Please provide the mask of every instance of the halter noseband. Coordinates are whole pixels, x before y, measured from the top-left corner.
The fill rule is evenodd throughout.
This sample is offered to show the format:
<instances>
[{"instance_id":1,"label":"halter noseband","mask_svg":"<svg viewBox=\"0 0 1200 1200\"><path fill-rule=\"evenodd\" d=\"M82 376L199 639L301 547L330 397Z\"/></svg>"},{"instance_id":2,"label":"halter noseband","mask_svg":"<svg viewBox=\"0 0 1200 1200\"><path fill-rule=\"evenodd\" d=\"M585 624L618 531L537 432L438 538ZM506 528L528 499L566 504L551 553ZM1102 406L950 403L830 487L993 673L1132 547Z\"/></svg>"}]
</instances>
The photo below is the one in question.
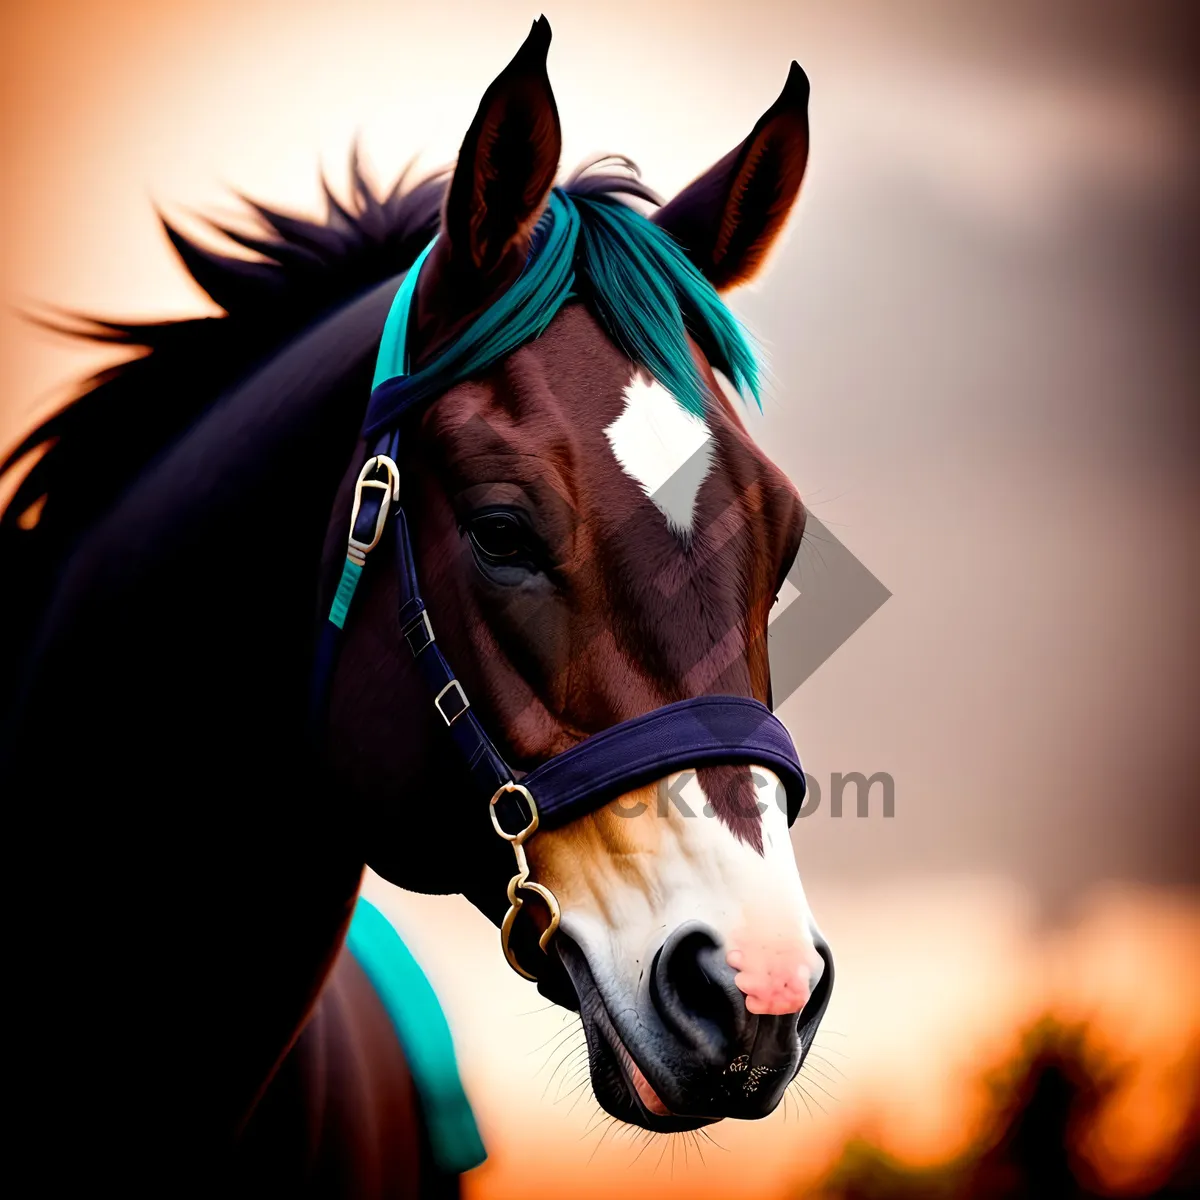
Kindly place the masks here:
<instances>
[{"instance_id":1,"label":"halter noseband","mask_svg":"<svg viewBox=\"0 0 1200 1200\"><path fill-rule=\"evenodd\" d=\"M380 543L391 520L399 585L398 625L437 712L446 725L482 802L486 799L495 832L513 846L517 869L507 887L509 907L501 926L502 949L512 969L529 980L537 979L518 963L509 939L526 892L544 901L551 917L538 942L545 952L560 922L561 909L552 891L531 879L524 845L539 829L558 828L629 792L681 770L720 765L757 765L774 771L786 789L789 826L794 822L805 794L805 776L788 731L764 704L747 697L706 695L675 702L607 728L550 759L525 775L512 771L480 723L461 684L442 653L420 591L406 513L400 503L399 431L394 427L380 435L357 479L346 561L317 649L313 694L314 721L322 719L342 631L369 553ZM406 375L408 317L420 268L433 245L429 245L406 274L386 321L375 379L391 382Z\"/></svg>"}]
</instances>

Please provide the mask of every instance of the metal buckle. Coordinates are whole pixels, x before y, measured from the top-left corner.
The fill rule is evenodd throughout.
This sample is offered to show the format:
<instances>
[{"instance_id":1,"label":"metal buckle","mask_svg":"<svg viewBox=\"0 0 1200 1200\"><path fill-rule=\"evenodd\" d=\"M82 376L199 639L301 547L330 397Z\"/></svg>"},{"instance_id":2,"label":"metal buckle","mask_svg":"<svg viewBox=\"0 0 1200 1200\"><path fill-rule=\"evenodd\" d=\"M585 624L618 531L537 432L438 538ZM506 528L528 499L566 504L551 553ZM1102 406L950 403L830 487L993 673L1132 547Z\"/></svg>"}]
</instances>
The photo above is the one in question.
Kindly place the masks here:
<instances>
[{"instance_id":1,"label":"metal buckle","mask_svg":"<svg viewBox=\"0 0 1200 1200\"><path fill-rule=\"evenodd\" d=\"M402 634L409 646L411 652L415 658L436 640L428 615L427 610L422 609L420 613L402 630ZM420 644L414 644L414 636L419 634L423 636Z\"/></svg>"},{"instance_id":2,"label":"metal buckle","mask_svg":"<svg viewBox=\"0 0 1200 1200\"><path fill-rule=\"evenodd\" d=\"M520 893L528 892L539 897L547 907L550 917L547 927L539 937L538 946L545 954L550 941L560 924L561 909L556 897L548 888L529 879L530 869L523 844L538 830L539 818L536 803L528 789L523 785L510 781L499 788L490 800L489 809L493 825L498 835L512 845L518 870L508 883L507 894L510 906L501 924L501 944L506 960L515 972L527 980L536 981L536 977L521 966L510 944L511 933L517 916L524 903ZM528 824L515 834L509 834L500 824L495 807L502 794L518 791L526 801L531 815Z\"/></svg>"},{"instance_id":3,"label":"metal buckle","mask_svg":"<svg viewBox=\"0 0 1200 1200\"><path fill-rule=\"evenodd\" d=\"M458 679L452 679L441 690L434 699L434 704L448 727L450 726L470 708L470 703ZM456 690L462 706L449 716L442 705L442 700L450 690Z\"/></svg>"},{"instance_id":4,"label":"metal buckle","mask_svg":"<svg viewBox=\"0 0 1200 1200\"><path fill-rule=\"evenodd\" d=\"M400 476L396 463L387 455L376 455L368 459L358 476L350 524L348 555L353 561L364 562L366 556L381 540L391 505L398 501ZM353 537L364 494L367 489L380 489L386 493L381 504L370 543ZM387 474L385 479L370 478L377 470L382 470Z\"/></svg>"}]
</instances>

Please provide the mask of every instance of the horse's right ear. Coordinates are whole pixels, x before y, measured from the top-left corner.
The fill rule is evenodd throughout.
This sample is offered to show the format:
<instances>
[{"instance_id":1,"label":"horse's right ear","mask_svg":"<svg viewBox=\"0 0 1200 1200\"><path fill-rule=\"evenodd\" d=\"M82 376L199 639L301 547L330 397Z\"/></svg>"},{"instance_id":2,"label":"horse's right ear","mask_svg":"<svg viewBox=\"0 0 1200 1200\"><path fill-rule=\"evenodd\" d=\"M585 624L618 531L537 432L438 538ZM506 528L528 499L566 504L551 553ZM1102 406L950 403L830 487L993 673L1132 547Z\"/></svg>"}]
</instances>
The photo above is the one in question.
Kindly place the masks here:
<instances>
[{"instance_id":1,"label":"horse's right ear","mask_svg":"<svg viewBox=\"0 0 1200 1200\"><path fill-rule=\"evenodd\" d=\"M794 60L784 87L776 102L763 114L748 137L721 160L684 189L653 216L654 222L671 234L714 287L721 291L748 280L756 273L769 248L779 234L798 193L807 162L809 139L807 112L810 81Z\"/></svg>"},{"instance_id":2,"label":"horse's right ear","mask_svg":"<svg viewBox=\"0 0 1200 1200\"><path fill-rule=\"evenodd\" d=\"M561 135L557 109L545 67L552 32L545 16L537 18L519 51L486 91L462 145L445 206L442 231L456 274L473 273L486 277L515 249L523 258L557 172L561 150Z\"/></svg>"}]
</instances>

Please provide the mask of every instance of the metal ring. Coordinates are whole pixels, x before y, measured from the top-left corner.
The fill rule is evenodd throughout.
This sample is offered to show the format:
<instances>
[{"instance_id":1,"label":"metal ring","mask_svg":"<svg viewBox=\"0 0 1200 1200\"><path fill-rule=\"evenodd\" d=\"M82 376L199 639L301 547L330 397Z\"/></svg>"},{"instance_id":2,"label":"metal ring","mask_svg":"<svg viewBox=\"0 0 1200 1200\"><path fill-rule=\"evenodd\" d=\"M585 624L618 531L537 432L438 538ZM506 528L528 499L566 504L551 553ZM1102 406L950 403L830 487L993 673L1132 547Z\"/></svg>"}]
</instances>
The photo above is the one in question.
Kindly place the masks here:
<instances>
[{"instance_id":1,"label":"metal ring","mask_svg":"<svg viewBox=\"0 0 1200 1200\"><path fill-rule=\"evenodd\" d=\"M508 891L511 903L502 922L500 933L503 953L510 966L525 979L536 982L537 977L526 970L519 962L510 944L510 939L515 920L524 903L519 894L522 890L532 892L545 903L550 914L550 922L539 938L539 949L545 954L550 941L560 924L561 912L559 902L549 889L519 874L510 880Z\"/></svg>"},{"instance_id":2,"label":"metal ring","mask_svg":"<svg viewBox=\"0 0 1200 1200\"><path fill-rule=\"evenodd\" d=\"M505 957L511 968L522 977L530 981L537 982L537 977L524 969L516 958L511 948L509 940L514 921L523 904L518 898L508 909L502 923L500 933L502 948Z\"/></svg>"},{"instance_id":3,"label":"metal ring","mask_svg":"<svg viewBox=\"0 0 1200 1200\"><path fill-rule=\"evenodd\" d=\"M523 785L510 781L499 788L489 802L489 810L495 831L500 837L516 846L522 845L538 828L539 820L536 804L529 790ZM510 834L500 825L495 806L503 794L517 792L523 796L529 808L531 819L527 826L516 834Z\"/></svg>"}]
</instances>

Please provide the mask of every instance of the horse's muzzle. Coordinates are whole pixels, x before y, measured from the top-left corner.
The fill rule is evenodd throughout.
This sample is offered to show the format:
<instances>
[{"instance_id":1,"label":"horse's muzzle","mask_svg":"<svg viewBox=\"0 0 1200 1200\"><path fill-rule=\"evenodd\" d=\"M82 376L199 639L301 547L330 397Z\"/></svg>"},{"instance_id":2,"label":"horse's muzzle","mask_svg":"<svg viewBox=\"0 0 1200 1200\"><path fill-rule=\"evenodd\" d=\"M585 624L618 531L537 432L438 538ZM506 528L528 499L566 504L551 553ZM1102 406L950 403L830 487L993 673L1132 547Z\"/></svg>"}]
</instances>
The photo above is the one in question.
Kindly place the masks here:
<instances>
[{"instance_id":1,"label":"horse's muzzle","mask_svg":"<svg viewBox=\"0 0 1200 1200\"><path fill-rule=\"evenodd\" d=\"M628 1003L605 998L579 945L560 934L559 954L576 990L587 1041L593 1089L602 1107L620 1120L664 1133L692 1129L726 1118L759 1119L773 1112L803 1064L829 1000L833 978L832 957L825 941L813 938L821 964L813 971L806 1001L795 1012L751 1012L737 972L726 960L727 950L713 929L694 921L680 926L663 942Z\"/></svg>"}]
</instances>

